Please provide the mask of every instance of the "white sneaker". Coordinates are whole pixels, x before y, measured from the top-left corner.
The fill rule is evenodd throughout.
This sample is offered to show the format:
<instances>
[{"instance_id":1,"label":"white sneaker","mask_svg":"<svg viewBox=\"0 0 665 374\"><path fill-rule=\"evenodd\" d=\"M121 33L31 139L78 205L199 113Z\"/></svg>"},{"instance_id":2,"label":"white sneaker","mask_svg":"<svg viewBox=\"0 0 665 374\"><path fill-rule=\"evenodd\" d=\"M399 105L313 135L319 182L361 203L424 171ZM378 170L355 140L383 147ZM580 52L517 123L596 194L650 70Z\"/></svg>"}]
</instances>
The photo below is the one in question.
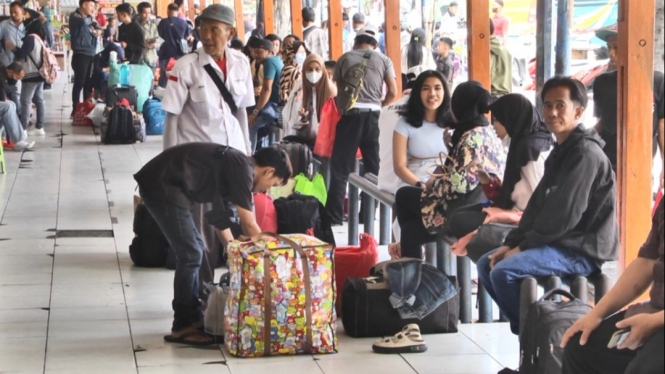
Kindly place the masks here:
<instances>
[{"instance_id":1,"label":"white sneaker","mask_svg":"<svg viewBox=\"0 0 665 374\"><path fill-rule=\"evenodd\" d=\"M22 151L31 149L34 146L35 142L20 141L16 143L15 142L14 150L18 152L22 152Z\"/></svg>"},{"instance_id":2,"label":"white sneaker","mask_svg":"<svg viewBox=\"0 0 665 374\"><path fill-rule=\"evenodd\" d=\"M27 131L28 136L45 136L46 134L43 128L39 129L35 128L29 128Z\"/></svg>"}]
</instances>

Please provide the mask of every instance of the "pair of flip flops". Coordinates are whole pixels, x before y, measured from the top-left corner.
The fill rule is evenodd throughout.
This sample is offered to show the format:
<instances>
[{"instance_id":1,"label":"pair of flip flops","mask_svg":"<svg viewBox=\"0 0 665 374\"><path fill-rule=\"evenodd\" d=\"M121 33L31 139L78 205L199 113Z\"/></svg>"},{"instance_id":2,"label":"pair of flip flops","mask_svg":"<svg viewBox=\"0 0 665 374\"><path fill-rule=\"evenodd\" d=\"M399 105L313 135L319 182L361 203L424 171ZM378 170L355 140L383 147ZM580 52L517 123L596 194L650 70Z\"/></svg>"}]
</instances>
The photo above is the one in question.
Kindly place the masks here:
<instances>
[{"instance_id":1,"label":"pair of flip flops","mask_svg":"<svg viewBox=\"0 0 665 374\"><path fill-rule=\"evenodd\" d=\"M393 337L384 339L375 343L372 348L375 353L384 354L422 353L427 351L427 346L424 339L422 337L419 326L416 324L409 324Z\"/></svg>"},{"instance_id":2,"label":"pair of flip flops","mask_svg":"<svg viewBox=\"0 0 665 374\"><path fill-rule=\"evenodd\" d=\"M178 337L174 337L173 335L165 335L164 338L165 342L181 344L192 346L199 346L201 347L206 346L210 346L215 344L219 344L219 338L209 336L202 328L196 330L188 332ZM201 341L195 340L191 340L192 337L198 337L202 335L207 336L208 340Z\"/></svg>"}]
</instances>

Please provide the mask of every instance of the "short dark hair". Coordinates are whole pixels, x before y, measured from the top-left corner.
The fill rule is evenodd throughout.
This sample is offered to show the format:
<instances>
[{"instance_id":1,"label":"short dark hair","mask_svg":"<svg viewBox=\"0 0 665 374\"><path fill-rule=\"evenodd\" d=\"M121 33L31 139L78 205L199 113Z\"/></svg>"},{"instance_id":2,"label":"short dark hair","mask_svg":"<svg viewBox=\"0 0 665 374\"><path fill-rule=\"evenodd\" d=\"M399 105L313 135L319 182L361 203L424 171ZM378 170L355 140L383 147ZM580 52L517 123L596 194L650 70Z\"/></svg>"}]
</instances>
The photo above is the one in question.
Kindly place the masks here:
<instances>
[{"instance_id":1,"label":"short dark hair","mask_svg":"<svg viewBox=\"0 0 665 374\"><path fill-rule=\"evenodd\" d=\"M360 36L356 36L355 41L356 44L368 44L374 47L378 46L378 42L373 38L367 35L358 35Z\"/></svg>"},{"instance_id":2,"label":"short dark hair","mask_svg":"<svg viewBox=\"0 0 665 374\"><path fill-rule=\"evenodd\" d=\"M24 6L22 2L18 1L14 1L10 3L10 10L13 7L17 6L21 8L22 9L24 9Z\"/></svg>"},{"instance_id":3,"label":"short dark hair","mask_svg":"<svg viewBox=\"0 0 665 374\"><path fill-rule=\"evenodd\" d=\"M243 49L244 47L242 40L236 38L231 41L230 46L233 49Z\"/></svg>"},{"instance_id":4,"label":"short dark hair","mask_svg":"<svg viewBox=\"0 0 665 374\"><path fill-rule=\"evenodd\" d=\"M495 28L494 23L492 19L490 19L490 35L493 36L495 32Z\"/></svg>"},{"instance_id":5,"label":"short dark hair","mask_svg":"<svg viewBox=\"0 0 665 374\"><path fill-rule=\"evenodd\" d=\"M16 73L20 73L24 71L24 67L22 63L17 61L14 61L5 68L8 70L10 70Z\"/></svg>"},{"instance_id":6,"label":"short dark hair","mask_svg":"<svg viewBox=\"0 0 665 374\"><path fill-rule=\"evenodd\" d=\"M365 23L365 15L361 13L357 13L353 15L353 23L356 24Z\"/></svg>"},{"instance_id":7,"label":"short dark hair","mask_svg":"<svg viewBox=\"0 0 665 374\"><path fill-rule=\"evenodd\" d=\"M139 13L143 12L143 10L148 8L152 9L152 5L148 2L142 2L137 6L137 10Z\"/></svg>"},{"instance_id":8,"label":"short dark hair","mask_svg":"<svg viewBox=\"0 0 665 374\"><path fill-rule=\"evenodd\" d=\"M119 12L127 14L131 16L134 15L134 9L131 4L127 3L124 3L119 5L115 8L116 12Z\"/></svg>"},{"instance_id":9,"label":"short dark hair","mask_svg":"<svg viewBox=\"0 0 665 374\"><path fill-rule=\"evenodd\" d=\"M292 166L288 154L276 145L261 149L256 152L253 157L255 164L260 167L270 167L275 168L274 176L278 177L283 179L284 186L292 176L293 172Z\"/></svg>"},{"instance_id":10,"label":"short dark hair","mask_svg":"<svg viewBox=\"0 0 665 374\"><path fill-rule=\"evenodd\" d=\"M458 3L454 1L449 4L449 8L452 7L457 7L458 5Z\"/></svg>"},{"instance_id":11,"label":"short dark hair","mask_svg":"<svg viewBox=\"0 0 665 374\"><path fill-rule=\"evenodd\" d=\"M306 7L302 9L302 17L304 22L315 22L316 18L316 14L313 8L309 7Z\"/></svg>"},{"instance_id":12,"label":"short dark hair","mask_svg":"<svg viewBox=\"0 0 665 374\"><path fill-rule=\"evenodd\" d=\"M347 13L343 13L342 15L343 21L349 21L350 19L348 14Z\"/></svg>"},{"instance_id":13,"label":"short dark hair","mask_svg":"<svg viewBox=\"0 0 665 374\"><path fill-rule=\"evenodd\" d=\"M568 88L571 100L576 103L585 108L588 106L588 93L583 83L578 80L571 77L561 76L557 76L547 81L544 85L541 92L541 99L544 103L547 92L555 88L562 87Z\"/></svg>"},{"instance_id":14,"label":"short dark hair","mask_svg":"<svg viewBox=\"0 0 665 374\"><path fill-rule=\"evenodd\" d=\"M282 41L281 39L278 35L274 34L269 34L264 38L271 41L272 42L276 41L280 41L280 45Z\"/></svg>"},{"instance_id":15,"label":"short dark hair","mask_svg":"<svg viewBox=\"0 0 665 374\"><path fill-rule=\"evenodd\" d=\"M174 0L174 3L172 4L176 4L179 8L180 7L184 5L184 0Z\"/></svg>"},{"instance_id":16,"label":"short dark hair","mask_svg":"<svg viewBox=\"0 0 665 374\"><path fill-rule=\"evenodd\" d=\"M287 35L284 39L285 40L289 38L293 38L297 41L301 41L301 39L298 35L292 34Z\"/></svg>"},{"instance_id":17,"label":"short dark hair","mask_svg":"<svg viewBox=\"0 0 665 374\"><path fill-rule=\"evenodd\" d=\"M170 11L179 11L179 7L176 3L172 3L168 5L167 10Z\"/></svg>"},{"instance_id":18,"label":"short dark hair","mask_svg":"<svg viewBox=\"0 0 665 374\"><path fill-rule=\"evenodd\" d=\"M324 63L325 64L325 68L335 69L337 64L338 63L334 60L329 60Z\"/></svg>"},{"instance_id":19,"label":"short dark hair","mask_svg":"<svg viewBox=\"0 0 665 374\"><path fill-rule=\"evenodd\" d=\"M442 43L446 43L450 48L453 48L454 44L454 42L451 38L447 37L443 37L439 39L439 43L444 42Z\"/></svg>"},{"instance_id":20,"label":"short dark hair","mask_svg":"<svg viewBox=\"0 0 665 374\"><path fill-rule=\"evenodd\" d=\"M445 114L450 110L451 98L450 88L445 78L441 72L434 70L429 70L421 73L418 77L413 85L413 90L409 98L405 109L399 113L406 120L408 124L415 128L422 128L425 117L425 108L422 100L421 91L426 80L433 77L440 80L444 89L444 96L442 104L437 111L436 120L436 124L441 128L445 127Z\"/></svg>"}]
</instances>

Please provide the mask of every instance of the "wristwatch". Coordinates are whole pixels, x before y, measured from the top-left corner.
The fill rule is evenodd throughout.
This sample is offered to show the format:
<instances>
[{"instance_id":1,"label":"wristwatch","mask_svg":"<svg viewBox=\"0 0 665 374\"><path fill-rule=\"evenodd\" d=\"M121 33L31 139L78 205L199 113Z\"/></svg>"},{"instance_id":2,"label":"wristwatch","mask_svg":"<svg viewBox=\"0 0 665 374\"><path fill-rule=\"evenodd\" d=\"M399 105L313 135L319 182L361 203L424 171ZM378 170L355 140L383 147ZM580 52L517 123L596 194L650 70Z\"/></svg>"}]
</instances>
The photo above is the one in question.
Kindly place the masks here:
<instances>
[{"instance_id":1,"label":"wristwatch","mask_svg":"<svg viewBox=\"0 0 665 374\"><path fill-rule=\"evenodd\" d=\"M419 181L413 186L424 189L425 185L420 181Z\"/></svg>"},{"instance_id":2,"label":"wristwatch","mask_svg":"<svg viewBox=\"0 0 665 374\"><path fill-rule=\"evenodd\" d=\"M252 113L253 115L257 116L260 112L259 110L255 109L254 109Z\"/></svg>"}]
</instances>

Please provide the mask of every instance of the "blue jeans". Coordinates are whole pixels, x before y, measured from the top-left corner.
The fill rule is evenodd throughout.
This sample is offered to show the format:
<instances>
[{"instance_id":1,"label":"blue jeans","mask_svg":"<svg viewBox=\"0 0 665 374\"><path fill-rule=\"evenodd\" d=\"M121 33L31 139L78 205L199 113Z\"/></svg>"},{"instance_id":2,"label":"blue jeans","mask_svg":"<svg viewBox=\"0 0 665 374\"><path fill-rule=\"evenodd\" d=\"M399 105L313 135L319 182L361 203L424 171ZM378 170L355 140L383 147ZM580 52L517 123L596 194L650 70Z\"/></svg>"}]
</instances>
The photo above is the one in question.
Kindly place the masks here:
<instances>
[{"instance_id":1,"label":"blue jeans","mask_svg":"<svg viewBox=\"0 0 665 374\"><path fill-rule=\"evenodd\" d=\"M15 105L12 101L6 100L8 101L0 102L0 127L4 127L4 128L10 139L15 144L23 140L27 137L17 114Z\"/></svg>"},{"instance_id":2,"label":"blue jeans","mask_svg":"<svg viewBox=\"0 0 665 374\"><path fill-rule=\"evenodd\" d=\"M199 274L205 247L202 237L196 227L190 210L178 206L164 199L155 199L151 197L142 190L139 191L144 204L158 224L176 255L176 267L174 283L174 297L172 305L174 313L173 331L180 331L202 321L203 317L199 295Z\"/></svg>"},{"instance_id":3,"label":"blue jeans","mask_svg":"<svg viewBox=\"0 0 665 374\"><path fill-rule=\"evenodd\" d=\"M512 331L516 336L519 332L520 310L520 281L530 276L537 278L542 278L550 276L557 276L564 278L576 275L588 276L600 270L591 258L572 250L555 248L548 246L539 248L529 249L497 263L494 269L490 269L490 255L498 250L492 251L481 258L477 263L479 280L497 304L502 312L510 322Z\"/></svg>"},{"instance_id":4,"label":"blue jeans","mask_svg":"<svg viewBox=\"0 0 665 374\"><path fill-rule=\"evenodd\" d=\"M45 121L45 103L43 97L43 88L44 82L22 82L22 87L20 99L21 103L21 123L24 129L27 129L29 123L31 111L31 103L35 103L37 115L35 127L39 129L43 128Z\"/></svg>"}]
</instances>

